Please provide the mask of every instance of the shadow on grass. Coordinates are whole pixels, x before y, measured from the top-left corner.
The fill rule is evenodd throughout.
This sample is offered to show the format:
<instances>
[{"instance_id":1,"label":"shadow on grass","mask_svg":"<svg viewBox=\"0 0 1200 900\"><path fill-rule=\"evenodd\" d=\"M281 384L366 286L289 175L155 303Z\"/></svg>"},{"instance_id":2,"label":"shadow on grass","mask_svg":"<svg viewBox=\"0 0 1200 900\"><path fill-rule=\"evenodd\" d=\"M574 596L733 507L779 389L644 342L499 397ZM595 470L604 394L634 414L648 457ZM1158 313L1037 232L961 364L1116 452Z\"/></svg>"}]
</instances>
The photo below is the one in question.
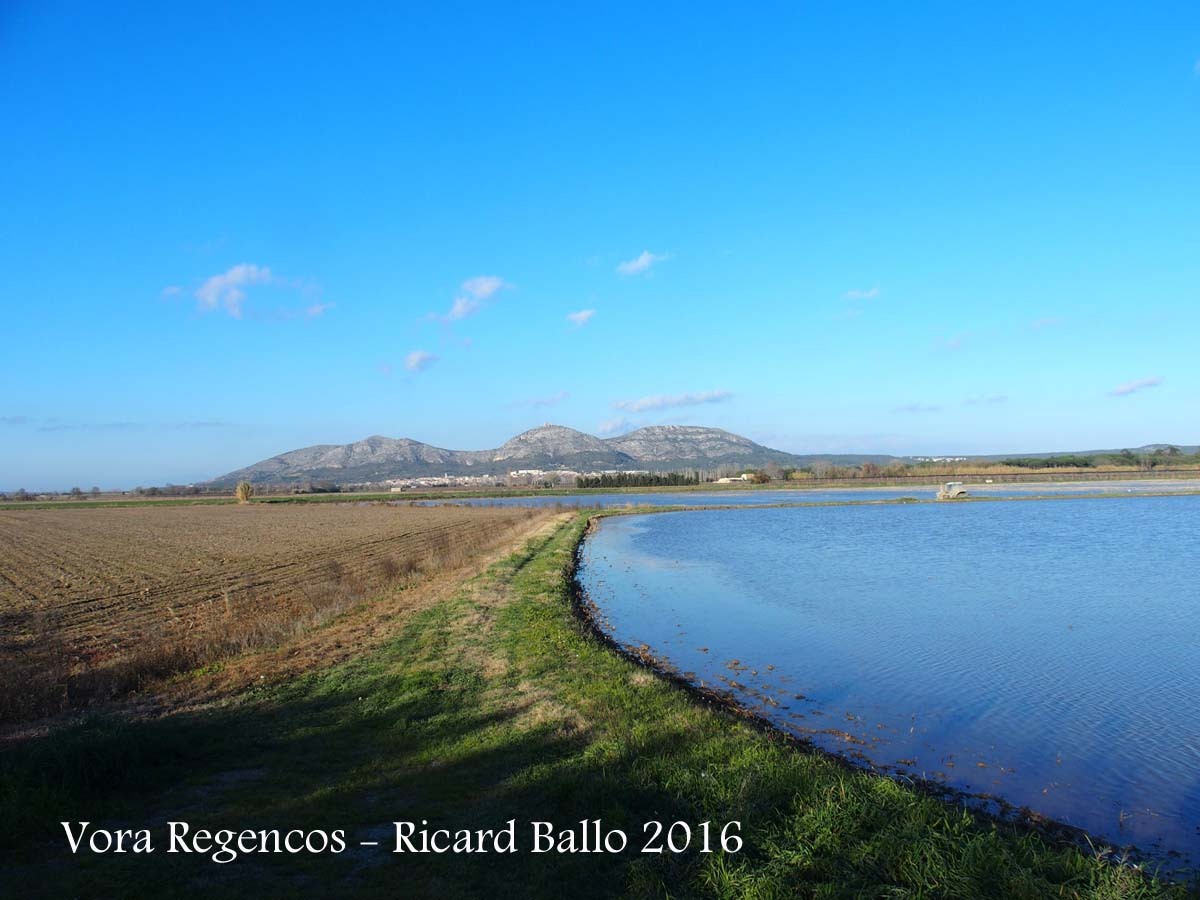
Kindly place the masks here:
<instances>
[{"instance_id":1,"label":"shadow on grass","mask_svg":"<svg viewBox=\"0 0 1200 900\"><path fill-rule=\"evenodd\" d=\"M0 842L10 863L6 879L26 896L196 894L219 890L264 893L355 893L453 896L536 896L553 894L566 880L577 896L610 896L621 892L630 856L530 854L530 820L552 820L560 829L593 817L640 834L639 809L654 817L674 815L669 796L631 790L619 760L581 771L578 756L588 746L584 735L516 724L530 711L526 702L488 713L471 712L470 694L481 688L472 672L452 672L417 683L411 678L385 675L355 681L353 692L264 700L250 707L136 723L99 718L54 736L34 739L0 753ZM290 857L254 854L220 866L203 855L166 855L167 821L185 821L195 828L345 829L349 848L339 855ZM393 820L425 820L441 828L499 828L515 817L520 854L430 855L393 854ZM60 821L88 821L101 828L150 828L157 852L150 856L69 854ZM378 840L379 847L358 847L359 840Z\"/></svg>"}]
</instances>

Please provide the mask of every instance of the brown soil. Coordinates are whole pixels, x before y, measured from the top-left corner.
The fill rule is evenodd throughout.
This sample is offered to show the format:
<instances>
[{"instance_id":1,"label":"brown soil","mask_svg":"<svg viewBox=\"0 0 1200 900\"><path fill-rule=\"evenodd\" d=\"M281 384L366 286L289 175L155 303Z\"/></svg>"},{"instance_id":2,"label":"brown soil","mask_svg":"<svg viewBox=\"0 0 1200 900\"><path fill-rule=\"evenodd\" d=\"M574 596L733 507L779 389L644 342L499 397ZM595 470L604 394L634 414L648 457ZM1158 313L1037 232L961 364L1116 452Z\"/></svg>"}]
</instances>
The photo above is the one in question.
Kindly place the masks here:
<instances>
[{"instance_id":1,"label":"brown soil","mask_svg":"<svg viewBox=\"0 0 1200 900\"><path fill-rule=\"evenodd\" d=\"M55 712L143 687L144 682L249 650L283 644L392 587L410 588L465 565L511 540L548 515L528 509L469 507L422 507L370 504L250 505L0 511L0 669L9 690L0 689L0 721Z\"/></svg>"}]
</instances>

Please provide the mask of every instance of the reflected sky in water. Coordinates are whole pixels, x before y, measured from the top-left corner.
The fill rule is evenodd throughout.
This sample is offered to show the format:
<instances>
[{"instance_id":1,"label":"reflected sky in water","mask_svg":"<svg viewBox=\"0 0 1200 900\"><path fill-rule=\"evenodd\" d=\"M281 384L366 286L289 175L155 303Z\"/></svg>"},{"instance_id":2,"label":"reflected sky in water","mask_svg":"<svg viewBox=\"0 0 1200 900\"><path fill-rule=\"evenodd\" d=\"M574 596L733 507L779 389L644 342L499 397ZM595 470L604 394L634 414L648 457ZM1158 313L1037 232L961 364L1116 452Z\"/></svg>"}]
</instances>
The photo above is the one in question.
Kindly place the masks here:
<instances>
[{"instance_id":1,"label":"reflected sky in water","mask_svg":"<svg viewBox=\"0 0 1200 900\"><path fill-rule=\"evenodd\" d=\"M1200 496L1131 498L988 504L939 504L699 511L608 518L585 543L580 579L616 640L645 645L697 680L727 689L781 726L827 749L971 792L992 795L1088 830L1119 845L1135 844L1157 856L1171 849L1200 859L1200 541Z\"/></svg>"}]
</instances>

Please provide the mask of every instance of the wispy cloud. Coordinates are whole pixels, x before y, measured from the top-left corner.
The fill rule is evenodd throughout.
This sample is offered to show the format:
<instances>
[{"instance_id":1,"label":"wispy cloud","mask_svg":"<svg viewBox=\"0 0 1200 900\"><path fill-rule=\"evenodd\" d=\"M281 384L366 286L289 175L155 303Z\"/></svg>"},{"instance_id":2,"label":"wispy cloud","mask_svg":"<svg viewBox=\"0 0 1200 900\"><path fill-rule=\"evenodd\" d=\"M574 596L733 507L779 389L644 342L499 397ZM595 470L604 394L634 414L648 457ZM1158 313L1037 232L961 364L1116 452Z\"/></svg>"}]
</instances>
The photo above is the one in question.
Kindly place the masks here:
<instances>
[{"instance_id":1,"label":"wispy cloud","mask_svg":"<svg viewBox=\"0 0 1200 900\"><path fill-rule=\"evenodd\" d=\"M305 309L304 314L306 318L315 318L320 316L329 310L333 308L335 304L331 303L317 303L309 306Z\"/></svg>"},{"instance_id":2,"label":"wispy cloud","mask_svg":"<svg viewBox=\"0 0 1200 900\"><path fill-rule=\"evenodd\" d=\"M49 433L65 431L122 431L138 429L146 427L143 423L123 421L114 421L112 422L70 423L49 423L38 426L36 430L40 432Z\"/></svg>"},{"instance_id":3,"label":"wispy cloud","mask_svg":"<svg viewBox=\"0 0 1200 900\"><path fill-rule=\"evenodd\" d=\"M49 433L67 431L115 431L154 430L172 431L187 430L198 430L237 427L234 423L212 420L178 422L101 421L97 422L64 422L57 420L47 420L37 427L36 431Z\"/></svg>"},{"instance_id":4,"label":"wispy cloud","mask_svg":"<svg viewBox=\"0 0 1200 900\"><path fill-rule=\"evenodd\" d=\"M601 435L613 435L623 433L632 429L632 425L629 420L623 417L618 417L601 422L596 432Z\"/></svg>"},{"instance_id":5,"label":"wispy cloud","mask_svg":"<svg viewBox=\"0 0 1200 900\"><path fill-rule=\"evenodd\" d=\"M195 292L200 309L207 312L222 306L231 317L241 319L243 314L243 306L246 296L246 288L252 285L269 283L273 280L270 268L253 264L243 263L232 267L225 272L208 278Z\"/></svg>"},{"instance_id":6,"label":"wispy cloud","mask_svg":"<svg viewBox=\"0 0 1200 900\"><path fill-rule=\"evenodd\" d=\"M566 319L577 328L584 326L593 318L595 310L591 309L586 309L568 313Z\"/></svg>"},{"instance_id":7,"label":"wispy cloud","mask_svg":"<svg viewBox=\"0 0 1200 900\"><path fill-rule=\"evenodd\" d=\"M382 362L377 365L376 369L378 373L386 377L390 377L394 371L393 365L389 362Z\"/></svg>"},{"instance_id":8,"label":"wispy cloud","mask_svg":"<svg viewBox=\"0 0 1200 900\"><path fill-rule=\"evenodd\" d=\"M975 396L967 398L965 402L968 405L995 405L1007 402L1008 398L1006 395L1001 395L997 394L995 395Z\"/></svg>"},{"instance_id":9,"label":"wispy cloud","mask_svg":"<svg viewBox=\"0 0 1200 900\"><path fill-rule=\"evenodd\" d=\"M455 299L450 309L442 318L444 321L449 322L459 321L475 314L482 306L481 302L471 297L461 296Z\"/></svg>"},{"instance_id":10,"label":"wispy cloud","mask_svg":"<svg viewBox=\"0 0 1200 900\"><path fill-rule=\"evenodd\" d=\"M212 420L176 422L114 421L65 421L57 417L39 418L22 415L16 416L0 416L0 426L33 426L35 431L46 433L70 431L88 431L93 432L143 430L189 430L234 427L234 423Z\"/></svg>"},{"instance_id":11,"label":"wispy cloud","mask_svg":"<svg viewBox=\"0 0 1200 900\"><path fill-rule=\"evenodd\" d=\"M623 276L631 276L647 272L657 263L664 261L668 258L666 254L656 254L644 249L641 254L634 259L622 262L616 267L617 273Z\"/></svg>"},{"instance_id":12,"label":"wispy cloud","mask_svg":"<svg viewBox=\"0 0 1200 900\"><path fill-rule=\"evenodd\" d=\"M564 401L569 398L569 393L564 390L550 396L536 399L532 401L530 405L536 408L541 408L554 406Z\"/></svg>"},{"instance_id":13,"label":"wispy cloud","mask_svg":"<svg viewBox=\"0 0 1200 900\"><path fill-rule=\"evenodd\" d=\"M967 333L961 333L944 338L940 338L934 343L938 348L949 351L955 351L959 350L963 347L967 337Z\"/></svg>"},{"instance_id":14,"label":"wispy cloud","mask_svg":"<svg viewBox=\"0 0 1200 900\"><path fill-rule=\"evenodd\" d=\"M679 407L700 405L723 402L732 398L733 394L726 390L713 390L711 391L687 393L672 395L660 395L648 396L633 400L624 400L613 403L613 408L620 409L635 413Z\"/></svg>"},{"instance_id":15,"label":"wispy cloud","mask_svg":"<svg viewBox=\"0 0 1200 900\"><path fill-rule=\"evenodd\" d=\"M1108 393L1112 396L1126 396L1144 390L1156 387L1162 384L1165 379L1161 376L1153 376L1136 379L1119 385Z\"/></svg>"},{"instance_id":16,"label":"wispy cloud","mask_svg":"<svg viewBox=\"0 0 1200 900\"><path fill-rule=\"evenodd\" d=\"M217 420L202 420L196 421L177 423L166 423L159 426L170 430L184 429L185 430L197 429L199 430L238 427L237 423Z\"/></svg>"},{"instance_id":17,"label":"wispy cloud","mask_svg":"<svg viewBox=\"0 0 1200 900\"><path fill-rule=\"evenodd\" d=\"M528 400L517 401L510 404L513 407L522 407L543 408L555 406L569 398L570 394L567 391L563 390L552 395Z\"/></svg>"},{"instance_id":18,"label":"wispy cloud","mask_svg":"<svg viewBox=\"0 0 1200 900\"><path fill-rule=\"evenodd\" d=\"M876 286L866 289L852 289L845 292L844 299L853 301L862 300L869 300L878 298L881 294L880 289Z\"/></svg>"},{"instance_id":19,"label":"wispy cloud","mask_svg":"<svg viewBox=\"0 0 1200 900\"><path fill-rule=\"evenodd\" d=\"M404 365L407 370L413 372L421 372L427 369L438 361L439 357L429 352L422 350L415 350L406 355Z\"/></svg>"},{"instance_id":20,"label":"wispy cloud","mask_svg":"<svg viewBox=\"0 0 1200 900\"><path fill-rule=\"evenodd\" d=\"M501 289L507 285L501 277L493 275L481 275L467 279L461 286L462 290L470 296L481 301L489 298Z\"/></svg>"},{"instance_id":21,"label":"wispy cloud","mask_svg":"<svg viewBox=\"0 0 1200 900\"><path fill-rule=\"evenodd\" d=\"M461 293L454 300L449 310L443 314L431 313L428 317L447 323L457 322L472 316L483 308L487 301L500 291L512 287L499 276L491 275L481 275L466 279L460 287Z\"/></svg>"},{"instance_id":22,"label":"wispy cloud","mask_svg":"<svg viewBox=\"0 0 1200 900\"><path fill-rule=\"evenodd\" d=\"M169 299L178 296L182 293L182 288L176 285L170 285L163 288L160 295L164 299Z\"/></svg>"},{"instance_id":23,"label":"wispy cloud","mask_svg":"<svg viewBox=\"0 0 1200 900\"><path fill-rule=\"evenodd\" d=\"M1031 328L1035 330L1042 330L1059 326L1064 322L1061 318L1054 316L1045 316L1035 319L1031 324Z\"/></svg>"},{"instance_id":24,"label":"wispy cloud","mask_svg":"<svg viewBox=\"0 0 1200 900\"><path fill-rule=\"evenodd\" d=\"M942 408L939 406L920 403L910 403L895 408L892 412L907 414L923 414L939 412Z\"/></svg>"}]
</instances>

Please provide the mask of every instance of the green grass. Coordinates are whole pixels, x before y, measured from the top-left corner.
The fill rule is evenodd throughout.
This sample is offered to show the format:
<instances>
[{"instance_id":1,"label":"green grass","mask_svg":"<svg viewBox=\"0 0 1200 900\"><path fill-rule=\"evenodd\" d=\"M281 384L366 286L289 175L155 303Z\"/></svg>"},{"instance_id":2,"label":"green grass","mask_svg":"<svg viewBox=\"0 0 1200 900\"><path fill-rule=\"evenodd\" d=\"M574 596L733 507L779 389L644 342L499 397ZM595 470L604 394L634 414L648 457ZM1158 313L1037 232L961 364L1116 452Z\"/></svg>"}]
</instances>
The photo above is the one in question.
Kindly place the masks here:
<instances>
[{"instance_id":1,"label":"green grass","mask_svg":"<svg viewBox=\"0 0 1200 900\"><path fill-rule=\"evenodd\" d=\"M352 661L276 686L253 689L217 708L145 721L97 717L51 736L34 738L0 751L0 880L22 896L191 896L230 893L273 896L602 897L1156 898L1194 896L1012 826L990 822L882 778L854 771L710 709L607 649L586 632L571 613L568 572L587 517L582 516L468 583L454 598L411 619L387 644ZM626 830L637 844L644 820L742 821L745 850L738 855L428 855L390 854L390 821L423 818L448 827L500 827L507 819L555 821L561 828L586 817ZM337 857L247 857L223 866L192 856L67 857L59 821L80 819L161 830L167 819L183 819L198 827L346 828L352 849ZM364 836L383 841L378 849L357 848Z\"/></svg>"}]
</instances>

